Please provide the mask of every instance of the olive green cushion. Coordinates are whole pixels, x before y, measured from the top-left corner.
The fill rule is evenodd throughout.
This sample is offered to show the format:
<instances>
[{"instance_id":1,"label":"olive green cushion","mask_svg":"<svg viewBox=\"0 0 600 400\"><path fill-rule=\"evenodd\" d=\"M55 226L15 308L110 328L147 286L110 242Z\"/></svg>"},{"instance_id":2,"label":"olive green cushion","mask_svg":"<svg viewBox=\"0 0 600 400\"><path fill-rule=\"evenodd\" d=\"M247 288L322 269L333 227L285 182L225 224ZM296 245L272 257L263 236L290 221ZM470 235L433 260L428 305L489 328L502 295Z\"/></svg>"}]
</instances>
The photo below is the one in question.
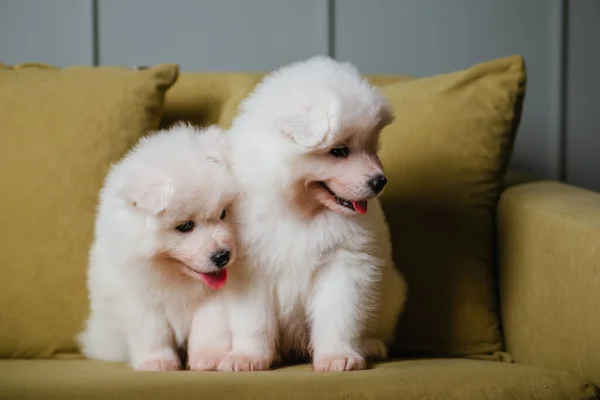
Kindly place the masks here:
<instances>
[{"instance_id":1,"label":"olive green cushion","mask_svg":"<svg viewBox=\"0 0 600 400\"><path fill-rule=\"evenodd\" d=\"M438 360L397 361L380 364L368 371L333 373L315 373L307 366L295 366L267 372L233 373L207 372L136 372L123 365L83 360L28 360L0 361L0 399L44 399L49 400L92 399L173 399L207 399L211 400L228 399L300 400L331 399L404 399L468 400L473 399L504 400L509 399L572 400L595 399L595 388L581 378L562 372L504 363L453 359Z\"/></svg>"},{"instance_id":2,"label":"olive green cushion","mask_svg":"<svg viewBox=\"0 0 600 400\"><path fill-rule=\"evenodd\" d=\"M494 352L503 349L494 270L494 215L503 180L511 155L520 118L525 87L525 67L521 56L512 56L483 63L461 71L430 77L398 82L383 86L382 91L390 100L396 114L396 120L382 132L382 146L380 155L389 182L381 200L391 229L394 258L399 268L405 273L409 288L406 310L399 324L398 335L399 349L404 354L448 355L452 356Z\"/></svg>"},{"instance_id":3,"label":"olive green cushion","mask_svg":"<svg viewBox=\"0 0 600 400\"><path fill-rule=\"evenodd\" d=\"M112 67L75 67L60 69L38 65L0 66L0 272L0 357L47 357L56 353L75 350L74 335L81 329L88 310L86 285L87 255L91 241L98 193L110 163L118 160L146 131L157 129L162 111L165 90L176 80L179 68L175 65L165 65L142 71Z\"/></svg>"},{"instance_id":4,"label":"olive green cushion","mask_svg":"<svg viewBox=\"0 0 600 400\"><path fill-rule=\"evenodd\" d=\"M239 103L245 98L265 74L259 73L182 73L173 87L166 92L164 113L161 122L161 127L166 128L179 121L183 121L202 126L217 124L223 127L228 128L236 114Z\"/></svg>"}]
</instances>

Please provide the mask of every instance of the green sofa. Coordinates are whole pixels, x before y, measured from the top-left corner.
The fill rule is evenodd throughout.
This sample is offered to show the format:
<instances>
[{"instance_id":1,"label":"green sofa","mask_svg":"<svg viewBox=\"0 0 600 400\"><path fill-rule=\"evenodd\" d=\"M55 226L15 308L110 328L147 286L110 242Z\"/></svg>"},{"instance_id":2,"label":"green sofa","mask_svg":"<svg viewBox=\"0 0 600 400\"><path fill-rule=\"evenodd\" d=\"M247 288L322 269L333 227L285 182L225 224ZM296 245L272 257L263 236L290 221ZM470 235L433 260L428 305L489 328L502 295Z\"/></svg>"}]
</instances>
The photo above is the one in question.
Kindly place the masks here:
<instances>
[{"instance_id":1,"label":"green sofa","mask_svg":"<svg viewBox=\"0 0 600 400\"><path fill-rule=\"evenodd\" d=\"M408 277L410 300L398 326L398 342L389 361L372 364L365 372L315 373L308 364L283 366L267 372L231 373L209 372L135 372L126 365L84 359L78 352L74 338L87 314L85 271L97 195L108 165L118 159L145 132L183 119L198 124L230 124L239 104L263 74L179 74L176 66L169 65L138 71L127 68L56 68L35 64L0 67L0 120L5 121L0 140L2 208L0 279L0 399L343 399L600 399L600 357L600 194L560 183L535 179L514 173L505 174L519 121L524 85L524 66L518 56L440 77L418 79L375 75L368 78L391 97L398 119L384 134L382 159L388 171L391 188L382 199L392 228L395 256Z\"/></svg>"}]
</instances>

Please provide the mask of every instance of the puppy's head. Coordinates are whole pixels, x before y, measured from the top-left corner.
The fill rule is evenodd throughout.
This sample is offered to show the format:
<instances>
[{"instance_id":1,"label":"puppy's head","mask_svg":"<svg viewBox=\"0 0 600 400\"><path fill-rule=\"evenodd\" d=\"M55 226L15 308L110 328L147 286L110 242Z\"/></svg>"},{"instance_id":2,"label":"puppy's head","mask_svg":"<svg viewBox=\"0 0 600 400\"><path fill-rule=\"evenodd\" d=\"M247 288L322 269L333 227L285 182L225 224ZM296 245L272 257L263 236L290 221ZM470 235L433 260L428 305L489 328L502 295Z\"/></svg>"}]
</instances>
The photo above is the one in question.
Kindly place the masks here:
<instances>
[{"instance_id":1,"label":"puppy's head","mask_svg":"<svg viewBox=\"0 0 600 400\"><path fill-rule=\"evenodd\" d=\"M150 236L152 257L160 262L154 264L164 267L171 273L178 270L195 279L201 279L209 288L218 289L225 284L228 266L233 263L236 253L234 233L229 208L236 196L235 186L228 169L225 139L219 128L210 128L202 132L190 127L180 125L165 132L161 132L143 140L128 157L128 166L122 186L122 194L126 200L126 206L144 217L142 229Z\"/></svg>"},{"instance_id":2,"label":"puppy's head","mask_svg":"<svg viewBox=\"0 0 600 400\"><path fill-rule=\"evenodd\" d=\"M358 70L349 63L341 63L325 57L316 57L283 68L264 79L242 105L241 111L245 118L256 118L268 131L278 132L280 139L288 144L279 147L293 150L283 151L285 162L291 163L295 203L318 209L321 205L343 215L367 212L367 201L381 193L387 181L380 161L377 155L380 131L394 120L393 113L388 102L378 91L362 78Z\"/></svg>"}]
</instances>

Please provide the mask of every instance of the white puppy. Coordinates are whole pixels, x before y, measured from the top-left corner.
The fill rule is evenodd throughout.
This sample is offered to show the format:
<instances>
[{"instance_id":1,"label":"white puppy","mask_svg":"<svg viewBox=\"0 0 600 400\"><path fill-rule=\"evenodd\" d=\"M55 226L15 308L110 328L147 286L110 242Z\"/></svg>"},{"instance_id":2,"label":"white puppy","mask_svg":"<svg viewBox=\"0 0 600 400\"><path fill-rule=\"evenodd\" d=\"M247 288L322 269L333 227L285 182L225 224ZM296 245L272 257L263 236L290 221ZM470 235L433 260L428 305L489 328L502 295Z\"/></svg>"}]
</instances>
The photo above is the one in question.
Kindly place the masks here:
<instances>
[{"instance_id":1,"label":"white puppy","mask_svg":"<svg viewBox=\"0 0 600 400\"><path fill-rule=\"evenodd\" d=\"M101 190L95 229L95 239L90 251L88 282L91 311L86 328L78 337L84 354L91 358L114 361L128 361L136 370L176 370L182 366L177 351L184 346L190 332L194 313L197 313L189 346L189 361L191 368L207 369L212 361L214 350L210 344L216 336L220 341L228 334L224 312L214 304L210 304L211 293L226 284L228 266L234 261L236 248L233 231L227 210L236 196L235 186L227 166L224 134L217 128L211 127L203 132L189 126L179 125L167 131L162 131L143 139L118 163L112 167Z\"/></svg>"},{"instance_id":2,"label":"white puppy","mask_svg":"<svg viewBox=\"0 0 600 400\"><path fill-rule=\"evenodd\" d=\"M389 233L380 205L375 198L387 183L377 153L380 130L393 120L392 110L379 92L362 79L355 67L323 57L318 57L282 68L266 77L241 105L240 112L228 134L232 151L232 168L240 187L240 197L234 212L243 246L238 248L241 265L232 272L232 281L222 294L228 297L233 349L219 365L220 370L265 370L281 356L312 356L316 371L335 371L363 369L367 357L381 359L387 356L386 345L393 340L397 319L404 305L407 289L403 276L393 267Z\"/></svg>"}]
</instances>

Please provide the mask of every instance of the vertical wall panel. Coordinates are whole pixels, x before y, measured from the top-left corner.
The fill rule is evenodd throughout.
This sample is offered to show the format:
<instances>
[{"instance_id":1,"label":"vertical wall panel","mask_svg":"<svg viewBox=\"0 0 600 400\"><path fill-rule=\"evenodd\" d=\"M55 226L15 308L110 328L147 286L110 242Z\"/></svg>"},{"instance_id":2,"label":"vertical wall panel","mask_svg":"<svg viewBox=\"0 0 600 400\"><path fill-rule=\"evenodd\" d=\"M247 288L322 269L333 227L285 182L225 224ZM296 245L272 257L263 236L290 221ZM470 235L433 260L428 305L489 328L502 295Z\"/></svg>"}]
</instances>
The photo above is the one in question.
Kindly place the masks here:
<instances>
[{"instance_id":1,"label":"vertical wall panel","mask_svg":"<svg viewBox=\"0 0 600 400\"><path fill-rule=\"evenodd\" d=\"M570 2L569 12L567 98L567 178L568 182L600 191L600 13L600 0L577 0Z\"/></svg>"},{"instance_id":2,"label":"vertical wall panel","mask_svg":"<svg viewBox=\"0 0 600 400\"><path fill-rule=\"evenodd\" d=\"M410 1L406 0L337 0L336 5L335 47L337 58L355 62L366 73L394 73L424 76L452 71L494 58L519 53L526 58L529 79L523 119L513 159L513 167L554 178L558 177L560 169L560 124L557 118L561 106L560 73L561 2L557 0L546 1L498 0L455 0L451 1L429 0Z\"/></svg>"},{"instance_id":3,"label":"vertical wall panel","mask_svg":"<svg viewBox=\"0 0 600 400\"><path fill-rule=\"evenodd\" d=\"M40 62L58 66L81 65L93 65L92 0L0 0L0 62L7 64L14 64L28 62Z\"/></svg>"},{"instance_id":4,"label":"vertical wall panel","mask_svg":"<svg viewBox=\"0 0 600 400\"><path fill-rule=\"evenodd\" d=\"M129 65L150 65L166 62L180 63L182 70L211 71L259 71L268 70L290 62L317 54L327 54L327 2L323 0L223 0L219 1L203 0L99 0L99 21L100 63L104 65L110 64Z\"/></svg>"}]
</instances>

